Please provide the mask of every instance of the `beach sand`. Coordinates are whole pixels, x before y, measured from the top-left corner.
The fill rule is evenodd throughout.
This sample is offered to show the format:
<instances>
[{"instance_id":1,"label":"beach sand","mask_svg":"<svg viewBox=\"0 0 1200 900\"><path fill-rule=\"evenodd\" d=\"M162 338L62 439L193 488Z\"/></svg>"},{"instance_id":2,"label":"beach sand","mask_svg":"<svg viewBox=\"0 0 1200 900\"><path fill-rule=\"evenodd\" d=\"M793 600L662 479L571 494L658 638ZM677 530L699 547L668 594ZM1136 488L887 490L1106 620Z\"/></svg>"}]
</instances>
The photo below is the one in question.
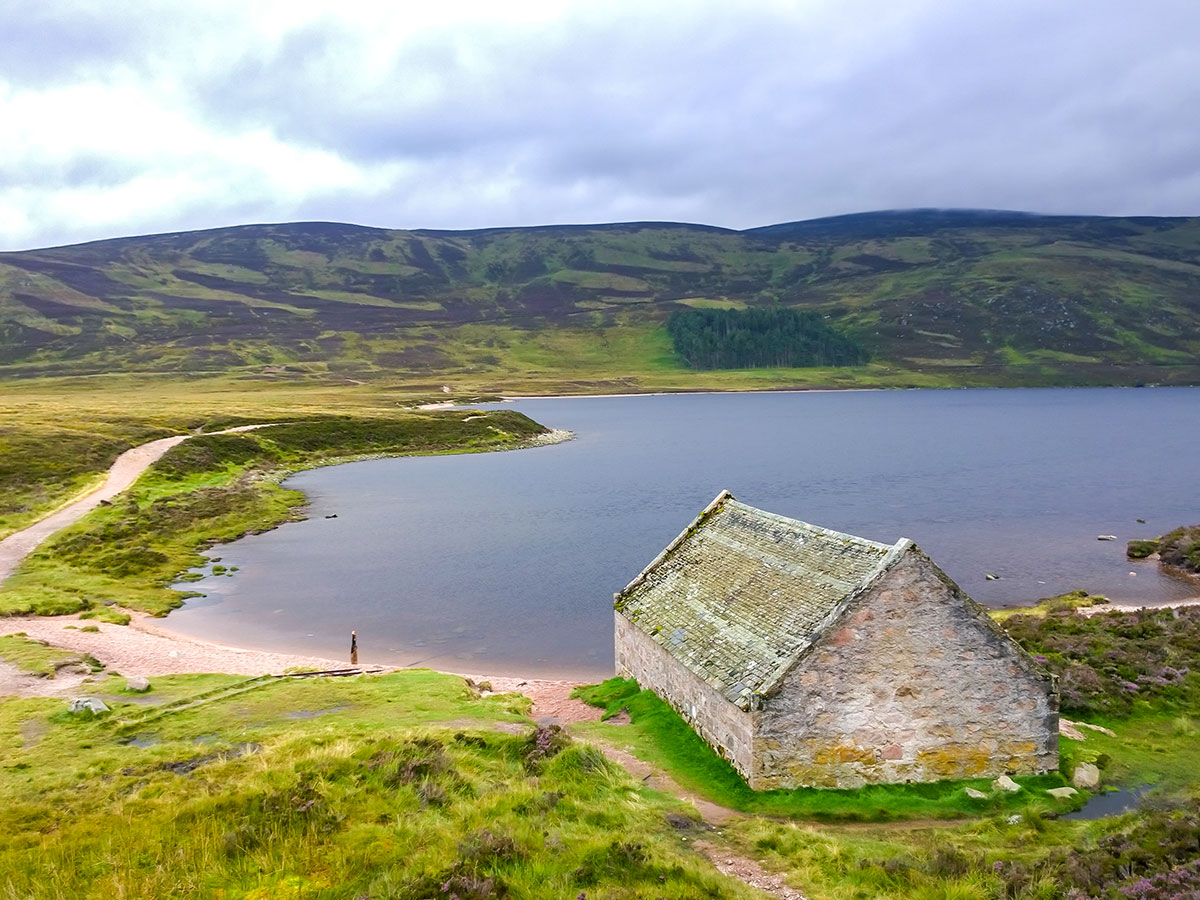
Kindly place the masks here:
<instances>
[{"instance_id":1,"label":"beach sand","mask_svg":"<svg viewBox=\"0 0 1200 900\"><path fill-rule=\"evenodd\" d=\"M326 670L347 667L349 661L240 648L201 640L170 631L157 619L141 612L127 611L131 617L129 626L79 619L77 614L50 617L20 616L0 618L0 634L22 633L55 647L90 655L104 665L106 672L150 677L189 673L224 673L250 676L281 673L288 669ZM477 684L489 681L495 693L512 692L524 694L533 700L532 718L544 724L599 720L601 711L569 696L582 680L545 680L472 673L449 673L471 678ZM77 696L86 692L82 673L64 671L52 679L24 675L9 666L0 663L0 696ZM83 626L96 626L100 631L82 631ZM369 668L369 657L360 661Z\"/></svg>"}]
</instances>

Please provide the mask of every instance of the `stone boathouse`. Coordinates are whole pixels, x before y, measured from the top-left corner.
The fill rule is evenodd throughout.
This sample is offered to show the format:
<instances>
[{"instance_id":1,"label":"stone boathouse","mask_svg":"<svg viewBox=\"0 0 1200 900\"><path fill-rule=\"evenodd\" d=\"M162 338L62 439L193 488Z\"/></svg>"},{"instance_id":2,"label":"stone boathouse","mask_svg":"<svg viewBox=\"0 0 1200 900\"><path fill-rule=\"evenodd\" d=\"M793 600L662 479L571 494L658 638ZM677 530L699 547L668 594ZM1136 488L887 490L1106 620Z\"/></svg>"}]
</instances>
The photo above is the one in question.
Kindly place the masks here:
<instances>
[{"instance_id":1,"label":"stone boathouse","mask_svg":"<svg viewBox=\"0 0 1200 900\"><path fill-rule=\"evenodd\" d=\"M1058 767L1058 697L1055 682L909 539L889 546L755 509L723 492L615 598L617 672L660 694L756 789L808 786L855 787L865 784L1035 773Z\"/></svg>"}]
</instances>

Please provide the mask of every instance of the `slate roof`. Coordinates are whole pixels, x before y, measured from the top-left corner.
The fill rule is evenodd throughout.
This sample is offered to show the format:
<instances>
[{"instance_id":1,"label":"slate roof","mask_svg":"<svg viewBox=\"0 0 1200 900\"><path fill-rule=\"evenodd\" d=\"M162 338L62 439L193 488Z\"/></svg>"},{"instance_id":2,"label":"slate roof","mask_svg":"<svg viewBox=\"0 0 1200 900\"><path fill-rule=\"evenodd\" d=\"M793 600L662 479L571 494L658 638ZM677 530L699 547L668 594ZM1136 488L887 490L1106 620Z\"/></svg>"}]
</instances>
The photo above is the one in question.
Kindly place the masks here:
<instances>
[{"instance_id":1,"label":"slate roof","mask_svg":"<svg viewBox=\"0 0 1200 900\"><path fill-rule=\"evenodd\" d=\"M850 603L913 544L905 538L890 546L766 512L738 502L725 490L636 578L616 598L615 609L683 665L737 706L749 710L755 695L768 693L800 654L831 626Z\"/></svg>"}]
</instances>

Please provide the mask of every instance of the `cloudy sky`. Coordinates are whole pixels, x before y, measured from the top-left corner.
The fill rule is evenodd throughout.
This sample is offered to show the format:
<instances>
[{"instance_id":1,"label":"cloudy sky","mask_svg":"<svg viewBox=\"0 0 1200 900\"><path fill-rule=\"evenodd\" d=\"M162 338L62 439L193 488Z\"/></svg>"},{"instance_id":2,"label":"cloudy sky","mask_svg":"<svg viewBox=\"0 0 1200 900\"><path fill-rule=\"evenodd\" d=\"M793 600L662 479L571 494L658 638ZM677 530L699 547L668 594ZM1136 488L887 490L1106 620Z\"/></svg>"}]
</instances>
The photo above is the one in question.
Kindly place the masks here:
<instances>
[{"instance_id":1,"label":"cloudy sky","mask_svg":"<svg viewBox=\"0 0 1200 900\"><path fill-rule=\"evenodd\" d=\"M738 228L856 211L923 206L979 207L1101 214L1200 215L1200 5L1193 0L804 0L541 2L306 2L302 0L5 0L0 6L0 249L19 249L121 235L272 221L333 220L388 227L452 228L651 219L700 222Z\"/></svg>"}]
</instances>

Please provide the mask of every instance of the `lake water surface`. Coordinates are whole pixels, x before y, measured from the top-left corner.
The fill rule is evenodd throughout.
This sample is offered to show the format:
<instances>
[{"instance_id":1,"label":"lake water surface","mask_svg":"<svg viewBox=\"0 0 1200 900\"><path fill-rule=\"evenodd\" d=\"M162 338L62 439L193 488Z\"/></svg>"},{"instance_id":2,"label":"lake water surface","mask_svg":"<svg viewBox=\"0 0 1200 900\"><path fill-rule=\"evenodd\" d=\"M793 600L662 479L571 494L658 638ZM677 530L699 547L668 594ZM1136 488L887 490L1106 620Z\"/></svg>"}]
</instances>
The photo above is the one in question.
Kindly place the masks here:
<instances>
[{"instance_id":1,"label":"lake water surface","mask_svg":"<svg viewBox=\"0 0 1200 900\"><path fill-rule=\"evenodd\" d=\"M1200 594L1197 586L1161 575L1155 563L1130 563L1124 556L1125 541L1200 520L1195 459L1200 442L1200 388L827 392L534 399L508 404L550 427L571 429L578 437L568 443L516 452L374 460L304 472L286 482L311 497L310 519L212 550L238 572L185 586L206 593L169 617L172 629L211 640L341 658L351 629L357 629L364 661L493 674L605 676L612 668L612 598L722 489L759 508L884 542L911 537L974 598L992 606L1014 605L1079 587L1130 604L1164 603Z\"/></svg>"}]
</instances>

